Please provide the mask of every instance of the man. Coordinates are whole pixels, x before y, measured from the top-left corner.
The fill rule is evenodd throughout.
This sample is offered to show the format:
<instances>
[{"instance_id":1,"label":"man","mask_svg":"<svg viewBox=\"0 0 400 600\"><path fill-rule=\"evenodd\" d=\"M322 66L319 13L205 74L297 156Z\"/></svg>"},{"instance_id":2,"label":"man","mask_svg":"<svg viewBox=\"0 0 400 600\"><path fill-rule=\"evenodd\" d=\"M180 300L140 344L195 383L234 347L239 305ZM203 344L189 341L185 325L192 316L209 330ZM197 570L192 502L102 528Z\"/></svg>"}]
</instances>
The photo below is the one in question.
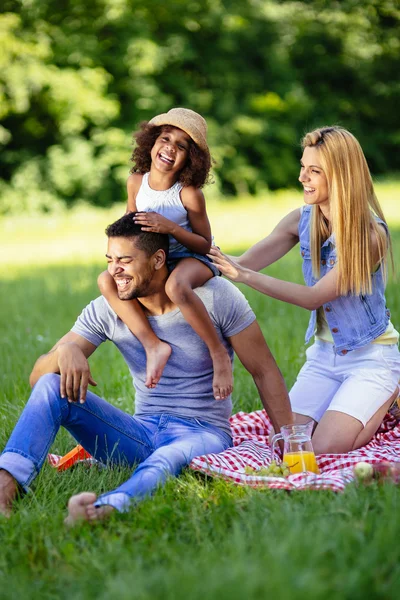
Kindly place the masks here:
<instances>
[{"instance_id":1,"label":"man","mask_svg":"<svg viewBox=\"0 0 400 600\"><path fill-rule=\"evenodd\" d=\"M66 520L70 525L80 519L93 520L104 518L113 510L126 511L133 503L150 494L171 475L176 476L195 456L223 451L231 445L229 418L232 406L230 397L220 402L214 399L212 385L212 361L205 344L186 322L179 310L166 295L168 236L162 234L143 232L129 213L108 227L108 270L116 282L119 298L126 300L137 298L156 335L171 345L172 353L160 381L154 390L145 387L146 359L143 347L114 312L103 297L97 298L84 309L70 332L60 339L50 352L40 357L35 364L30 379L33 391L0 459L0 512L9 517L18 486L26 490L40 469L60 426L65 427L90 454L102 461L139 465L130 478L116 489L97 498L93 493L85 492L72 497L68 503L69 515ZM292 413L283 379L267 346L252 311L241 292L229 282L216 276L196 291L208 310L220 337L233 359L233 350L254 379L264 405L277 431L282 425L292 423ZM91 376L87 359L102 342L112 340L123 355L134 379L135 395L135 416L128 415L87 390L88 384L95 384Z\"/></svg>"}]
</instances>

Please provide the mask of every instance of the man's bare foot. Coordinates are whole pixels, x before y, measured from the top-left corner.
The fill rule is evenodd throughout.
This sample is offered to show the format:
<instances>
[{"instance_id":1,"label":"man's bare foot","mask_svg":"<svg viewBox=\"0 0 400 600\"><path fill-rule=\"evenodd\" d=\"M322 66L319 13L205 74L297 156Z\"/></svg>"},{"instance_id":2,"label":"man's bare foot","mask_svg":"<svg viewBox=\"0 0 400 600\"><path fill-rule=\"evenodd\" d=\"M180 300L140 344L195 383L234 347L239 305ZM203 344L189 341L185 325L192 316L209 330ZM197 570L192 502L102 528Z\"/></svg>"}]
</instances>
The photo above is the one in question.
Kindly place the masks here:
<instances>
[{"instance_id":1,"label":"man's bare foot","mask_svg":"<svg viewBox=\"0 0 400 600\"><path fill-rule=\"evenodd\" d=\"M68 502L68 515L64 521L65 525L72 526L83 521L87 521L91 522L104 519L109 516L111 512L115 510L112 506L105 505L97 508L93 505L97 498L96 494L89 492L85 492L78 494L71 497Z\"/></svg>"},{"instance_id":2,"label":"man's bare foot","mask_svg":"<svg viewBox=\"0 0 400 600\"><path fill-rule=\"evenodd\" d=\"M151 389L155 388L161 377L165 366L171 354L172 350L168 344L159 340L155 346L145 348L147 360L146 377L145 386Z\"/></svg>"},{"instance_id":3,"label":"man's bare foot","mask_svg":"<svg viewBox=\"0 0 400 600\"><path fill-rule=\"evenodd\" d=\"M214 370L213 385L213 393L216 400L224 400L232 393L233 387L233 379L232 364L227 351L223 347L223 350L213 353L212 356Z\"/></svg>"},{"instance_id":4,"label":"man's bare foot","mask_svg":"<svg viewBox=\"0 0 400 600\"><path fill-rule=\"evenodd\" d=\"M0 514L8 518L11 514L12 510L12 503L16 496L17 492L17 484L14 478L6 471L2 469L0 472Z\"/></svg>"}]
</instances>

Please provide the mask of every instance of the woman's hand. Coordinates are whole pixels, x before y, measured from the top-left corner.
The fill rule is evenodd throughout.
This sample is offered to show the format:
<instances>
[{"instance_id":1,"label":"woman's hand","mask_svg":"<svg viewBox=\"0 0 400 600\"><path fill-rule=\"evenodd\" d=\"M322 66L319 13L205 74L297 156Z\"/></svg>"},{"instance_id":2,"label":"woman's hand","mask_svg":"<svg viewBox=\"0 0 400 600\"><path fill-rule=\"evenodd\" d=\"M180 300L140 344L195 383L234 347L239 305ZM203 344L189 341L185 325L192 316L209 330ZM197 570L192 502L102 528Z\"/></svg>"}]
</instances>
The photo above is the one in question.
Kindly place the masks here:
<instances>
[{"instance_id":1,"label":"woman's hand","mask_svg":"<svg viewBox=\"0 0 400 600\"><path fill-rule=\"evenodd\" d=\"M133 218L135 223L141 226L142 231L154 232L156 233L169 234L173 235L173 230L176 226L176 223L155 212L137 212Z\"/></svg>"},{"instance_id":2,"label":"woman's hand","mask_svg":"<svg viewBox=\"0 0 400 600\"><path fill-rule=\"evenodd\" d=\"M222 274L231 280L237 282L244 282L245 278L245 273L247 270L238 263L231 258L221 252L219 248L215 246L212 246L209 254L207 255L213 262L218 268Z\"/></svg>"}]
</instances>

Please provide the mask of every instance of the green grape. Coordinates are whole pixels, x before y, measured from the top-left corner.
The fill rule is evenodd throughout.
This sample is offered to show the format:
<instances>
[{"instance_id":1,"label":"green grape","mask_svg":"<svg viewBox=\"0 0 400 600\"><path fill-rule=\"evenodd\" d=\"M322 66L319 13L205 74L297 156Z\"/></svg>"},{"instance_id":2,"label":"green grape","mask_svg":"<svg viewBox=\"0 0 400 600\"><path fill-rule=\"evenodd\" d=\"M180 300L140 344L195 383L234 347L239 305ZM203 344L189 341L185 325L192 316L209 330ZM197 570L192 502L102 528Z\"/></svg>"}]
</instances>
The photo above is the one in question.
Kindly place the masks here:
<instances>
[{"instance_id":1,"label":"green grape","mask_svg":"<svg viewBox=\"0 0 400 600\"><path fill-rule=\"evenodd\" d=\"M265 468L263 468L259 470L258 473L261 476L268 476L269 474L269 470Z\"/></svg>"},{"instance_id":2,"label":"green grape","mask_svg":"<svg viewBox=\"0 0 400 600\"><path fill-rule=\"evenodd\" d=\"M284 462L278 464L276 460L273 460L268 466L259 470L258 473L260 475L264 475L274 477L286 477L290 474L290 470L288 464Z\"/></svg>"},{"instance_id":3,"label":"green grape","mask_svg":"<svg viewBox=\"0 0 400 600\"><path fill-rule=\"evenodd\" d=\"M252 475L254 475L256 472L253 468L247 465L244 470L245 472L245 474Z\"/></svg>"},{"instance_id":4,"label":"green grape","mask_svg":"<svg viewBox=\"0 0 400 600\"><path fill-rule=\"evenodd\" d=\"M290 469L287 463L283 462L278 464L276 460L273 460L269 465L261 468L257 470L247 465L244 469L245 474L250 475L254 475L276 477L287 477L290 473Z\"/></svg>"}]
</instances>

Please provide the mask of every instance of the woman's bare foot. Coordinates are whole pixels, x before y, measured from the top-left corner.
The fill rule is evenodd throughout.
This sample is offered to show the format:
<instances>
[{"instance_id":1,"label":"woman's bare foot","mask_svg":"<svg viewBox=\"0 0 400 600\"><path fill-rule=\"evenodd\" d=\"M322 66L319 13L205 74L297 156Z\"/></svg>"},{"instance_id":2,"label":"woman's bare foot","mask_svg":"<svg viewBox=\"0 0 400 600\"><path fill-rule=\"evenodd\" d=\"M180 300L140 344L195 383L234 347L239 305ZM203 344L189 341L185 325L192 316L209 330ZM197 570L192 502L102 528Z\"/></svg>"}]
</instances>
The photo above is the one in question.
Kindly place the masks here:
<instances>
[{"instance_id":1,"label":"woman's bare foot","mask_svg":"<svg viewBox=\"0 0 400 600\"><path fill-rule=\"evenodd\" d=\"M89 492L85 492L78 494L71 497L68 502L68 515L64 521L65 525L72 526L82 521L89 521L91 522L104 519L109 516L111 512L115 510L112 506L105 505L97 508L93 505L97 498L96 494Z\"/></svg>"},{"instance_id":2,"label":"woman's bare foot","mask_svg":"<svg viewBox=\"0 0 400 600\"><path fill-rule=\"evenodd\" d=\"M12 510L12 503L16 496L17 492L17 484L15 480L8 472L4 470L0 470L0 514L8 518L10 517Z\"/></svg>"},{"instance_id":3,"label":"woman's bare foot","mask_svg":"<svg viewBox=\"0 0 400 600\"><path fill-rule=\"evenodd\" d=\"M145 348L147 360L145 386L151 389L155 388L161 377L165 366L171 354L172 350L168 344L159 340L158 341L157 345Z\"/></svg>"},{"instance_id":4,"label":"woman's bare foot","mask_svg":"<svg viewBox=\"0 0 400 600\"><path fill-rule=\"evenodd\" d=\"M216 400L224 400L232 393L233 387L233 379L232 364L227 351L223 348L222 350L216 352L211 355L213 362L214 371L213 384L213 393Z\"/></svg>"}]
</instances>

